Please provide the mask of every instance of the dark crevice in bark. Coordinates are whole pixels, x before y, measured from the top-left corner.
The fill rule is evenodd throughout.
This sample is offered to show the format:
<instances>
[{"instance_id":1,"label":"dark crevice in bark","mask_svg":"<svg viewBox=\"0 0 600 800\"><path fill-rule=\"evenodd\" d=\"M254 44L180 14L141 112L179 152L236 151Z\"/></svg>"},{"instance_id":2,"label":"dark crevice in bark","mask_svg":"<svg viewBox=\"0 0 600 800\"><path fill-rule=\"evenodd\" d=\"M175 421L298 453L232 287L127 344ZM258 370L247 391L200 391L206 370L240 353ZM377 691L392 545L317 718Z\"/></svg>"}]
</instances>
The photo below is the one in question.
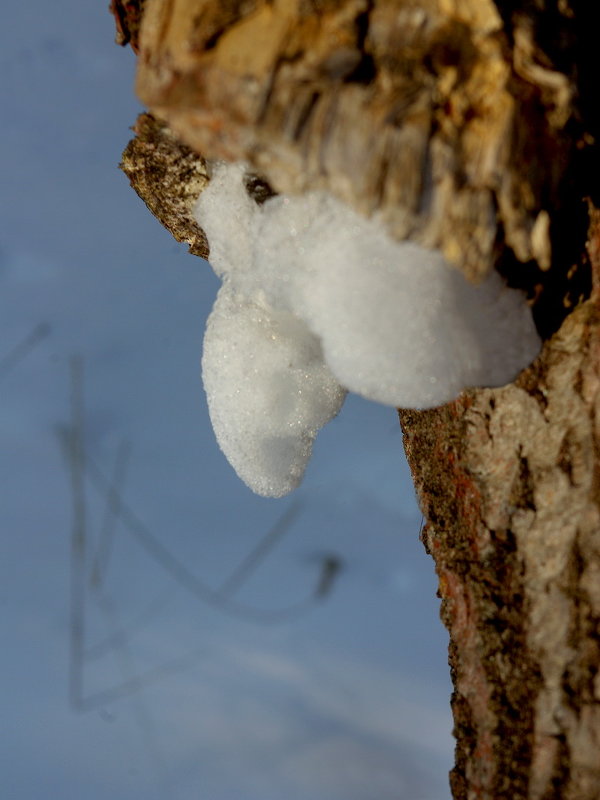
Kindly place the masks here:
<instances>
[{"instance_id":1,"label":"dark crevice in bark","mask_svg":"<svg viewBox=\"0 0 600 800\"><path fill-rule=\"evenodd\" d=\"M255 174L251 173L244 176L244 183L246 190L249 195L258 205L262 205L269 199L273 197L277 194L265 179Z\"/></svg>"},{"instance_id":2,"label":"dark crevice in bark","mask_svg":"<svg viewBox=\"0 0 600 800\"><path fill-rule=\"evenodd\" d=\"M533 0L495 0L495 4L504 22L504 30L511 43L514 44L514 29L520 24L526 24L531 30L538 49L537 56L541 62L561 71L567 73L573 64L578 45L575 16L573 12L573 3L566 2L562 3Z\"/></svg>"},{"instance_id":3,"label":"dark crevice in bark","mask_svg":"<svg viewBox=\"0 0 600 800\"><path fill-rule=\"evenodd\" d=\"M252 12L256 4L253 0L221 0L218 14L212 13L210 9L206 13L205 9L194 17L194 24L195 34L189 41L190 50L207 51L213 50L218 44L221 38L234 22Z\"/></svg>"},{"instance_id":4,"label":"dark crevice in bark","mask_svg":"<svg viewBox=\"0 0 600 800\"><path fill-rule=\"evenodd\" d=\"M590 297L592 286L591 272L589 261L584 255L589 220L586 205L579 194L579 199L554 212L556 218L551 224L550 236L553 248L552 265L548 271L543 271L535 261L520 262L510 248L504 247L497 262L497 269L511 287L523 290L532 304L532 310L537 329L543 339L548 339L558 330L564 320L576 306Z\"/></svg>"},{"instance_id":5,"label":"dark crevice in bark","mask_svg":"<svg viewBox=\"0 0 600 800\"><path fill-rule=\"evenodd\" d=\"M345 82L350 83L358 83L366 85L370 84L375 79L377 72L377 68L374 60L372 56L366 49L366 44L369 28L370 20L370 16L373 6L372 0L368 5L367 9L359 14L356 18L355 22L357 34L357 50L360 55L360 59L353 70L344 78Z\"/></svg>"},{"instance_id":6,"label":"dark crevice in bark","mask_svg":"<svg viewBox=\"0 0 600 800\"><path fill-rule=\"evenodd\" d=\"M570 445L570 432L566 430L558 455L557 464L567 477L571 485L574 485L572 455Z\"/></svg>"},{"instance_id":7,"label":"dark crevice in bark","mask_svg":"<svg viewBox=\"0 0 600 800\"><path fill-rule=\"evenodd\" d=\"M514 487L512 501L515 508L535 510L534 491L534 483L527 458L521 457L520 462L519 474Z\"/></svg>"},{"instance_id":8,"label":"dark crevice in bark","mask_svg":"<svg viewBox=\"0 0 600 800\"><path fill-rule=\"evenodd\" d=\"M318 91L313 91L308 94L307 100L300 110L292 134L292 138L297 141L301 138L304 131L317 105L320 95Z\"/></svg>"},{"instance_id":9,"label":"dark crevice in bark","mask_svg":"<svg viewBox=\"0 0 600 800\"><path fill-rule=\"evenodd\" d=\"M568 785L570 772L570 756L567 738L564 734L559 734L555 736L558 746L554 762L554 770L548 790L543 796L542 800L564 800L563 788Z\"/></svg>"},{"instance_id":10,"label":"dark crevice in bark","mask_svg":"<svg viewBox=\"0 0 600 800\"><path fill-rule=\"evenodd\" d=\"M521 131L527 136L512 143L524 167L548 176L540 197L541 207L549 211L552 258L549 271L544 271L533 261L522 264L508 247L500 253L498 268L512 286L525 290L532 302L535 321L541 336L546 339L556 332L574 307L591 295L591 269L585 255L586 238L590 220L586 206L586 198L597 199L599 191L600 156L596 142L600 133L600 113L597 98L597 76L600 70L600 56L596 41L593 4L581 2L550 3L531 0L495 0L505 24L504 33L511 49L517 49L516 32L526 30L531 37L533 62L547 71L548 75L565 74L574 88L573 112L568 121L558 130L554 129L550 116L551 98L545 96L543 86L537 86L515 73L512 90L526 116L538 122Z\"/></svg>"}]
</instances>

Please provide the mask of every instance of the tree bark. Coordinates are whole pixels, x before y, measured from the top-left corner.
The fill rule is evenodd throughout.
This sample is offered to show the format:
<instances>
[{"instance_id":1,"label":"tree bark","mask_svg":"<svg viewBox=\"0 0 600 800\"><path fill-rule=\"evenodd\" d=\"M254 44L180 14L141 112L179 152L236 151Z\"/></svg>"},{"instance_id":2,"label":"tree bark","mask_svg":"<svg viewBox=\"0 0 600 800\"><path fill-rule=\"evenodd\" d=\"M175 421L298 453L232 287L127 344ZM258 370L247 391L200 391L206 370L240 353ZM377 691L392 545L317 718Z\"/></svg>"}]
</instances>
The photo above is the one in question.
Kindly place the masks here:
<instances>
[{"instance_id":1,"label":"tree bark","mask_svg":"<svg viewBox=\"0 0 600 800\"><path fill-rule=\"evenodd\" d=\"M477 281L493 268L527 292L545 345L537 361L509 387L465 391L455 402L435 410L400 412L406 450L426 521L422 540L436 562L444 623L449 629L457 758L450 780L455 800L598 800L600 796L600 311L600 225L598 213L598 117L595 82L600 74L591 5L575 0L218 0L146 0L138 39L140 3L130 0L136 37L139 58L137 91L154 115L138 122L138 140L124 153L124 169L153 212L199 255L207 246L189 211L207 178L205 159L243 159L256 171L257 201L273 191L291 193L324 188L365 215L378 214L392 236L437 248L470 279Z\"/></svg>"},{"instance_id":2,"label":"tree bark","mask_svg":"<svg viewBox=\"0 0 600 800\"><path fill-rule=\"evenodd\" d=\"M436 562L443 620L450 633L450 662L454 687L452 702L457 743L456 765L450 777L455 798L591 800L600 797L600 474L600 309L597 294L576 309L547 343L537 362L512 385L495 390L483 389L464 393L456 402L432 411L400 411L405 447L427 524L423 532L423 543Z\"/></svg>"}]
</instances>

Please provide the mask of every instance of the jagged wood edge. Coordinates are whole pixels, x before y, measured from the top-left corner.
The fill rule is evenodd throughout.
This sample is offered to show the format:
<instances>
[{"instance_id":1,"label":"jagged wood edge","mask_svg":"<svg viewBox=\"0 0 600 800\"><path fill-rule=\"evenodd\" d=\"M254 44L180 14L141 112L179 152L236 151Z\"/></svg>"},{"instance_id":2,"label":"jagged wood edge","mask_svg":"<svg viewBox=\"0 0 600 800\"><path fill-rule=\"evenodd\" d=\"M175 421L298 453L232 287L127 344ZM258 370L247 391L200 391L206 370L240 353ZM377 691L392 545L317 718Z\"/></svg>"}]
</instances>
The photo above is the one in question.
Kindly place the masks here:
<instances>
[{"instance_id":1,"label":"jagged wood edge","mask_svg":"<svg viewBox=\"0 0 600 800\"><path fill-rule=\"evenodd\" d=\"M111 0L109 8L110 13L113 15L115 23L115 43L122 46L130 45L136 54L139 52L139 37L141 22L144 10L145 0Z\"/></svg>"},{"instance_id":2,"label":"jagged wood edge","mask_svg":"<svg viewBox=\"0 0 600 800\"><path fill-rule=\"evenodd\" d=\"M193 208L201 191L208 185L209 177L205 160L177 138L166 123L147 113L141 113L132 129L136 135L128 144L123 153L120 167L130 180L131 185L152 213L174 237L178 241L187 243L191 254L208 259L209 247L205 234L194 218Z\"/></svg>"},{"instance_id":3,"label":"jagged wood edge","mask_svg":"<svg viewBox=\"0 0 600 800\"><path fill-rule=\"evenodd\" d=\"M210 182L210 164L200 155L183 143L173 132L165 122L148 113L141 113L132 129L136 135L128 144L123 153L120 167L130 180L131 185L152 213L178 242L188 242L190 254L208 259L210 250L206 235L194 217L194 207L199 196ZM245 189L257 205L261 205L276 194L267 181L250 170L245 177Z\"/></svg>"}]
</instances>

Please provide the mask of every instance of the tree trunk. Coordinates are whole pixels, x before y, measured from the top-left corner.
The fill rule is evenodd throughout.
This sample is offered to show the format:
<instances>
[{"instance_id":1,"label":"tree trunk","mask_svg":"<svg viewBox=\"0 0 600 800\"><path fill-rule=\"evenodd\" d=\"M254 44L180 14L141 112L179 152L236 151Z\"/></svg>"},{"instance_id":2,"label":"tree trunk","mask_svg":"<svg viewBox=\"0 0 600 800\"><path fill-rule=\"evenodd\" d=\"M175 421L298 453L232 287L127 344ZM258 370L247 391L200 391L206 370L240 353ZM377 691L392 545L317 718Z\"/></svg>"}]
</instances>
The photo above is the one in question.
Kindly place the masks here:
<instances>
[{"instance_id":1,"label":"tree trunk","mask_svg":"<svg viewBox=\"0 0 600 800\"><path fill-rule=\"evenodd\" d=\"M455 768L450 777L455 798L591 800L600 797L600 471L600 308L597 295L577 308L545 345L539 360L512 385L496 390L482 389L464 393L456 402L432 411L400 411L406 450L427 524L422 539L436 563L444 622L450 633L450 661L454 686L452 702L457 743Z\"/></svg>"},{"instance_id":2,"label":"tree trunk","mask_svg":"<svg viewBox=\"0 0 600 800\"><path fill-rule=\"evenodd\" d=\"M134 186L157 216L199 255L207 246L189 211L207 179L204 158L245 159L257 173L260 191L294 193L322 187L366 215L378 214L392 236L435 248L474 281L495 268L528 293L544 344L540 358L509 387L466 391L454 403L430 411L400 411L407 454L426 521L422 540L437 564L444 622L449 627L457 757L451 780L454 797L493 800L598 800L600 794L600 294L592 284L600 275L600 222L597 212L599 127L594 81L600 75L591 4L570 0L216 0L114 0L121 42L131 40L139 54L138 93L154 115L142 117L122 163Z\"/></svg>"}]
</instances>

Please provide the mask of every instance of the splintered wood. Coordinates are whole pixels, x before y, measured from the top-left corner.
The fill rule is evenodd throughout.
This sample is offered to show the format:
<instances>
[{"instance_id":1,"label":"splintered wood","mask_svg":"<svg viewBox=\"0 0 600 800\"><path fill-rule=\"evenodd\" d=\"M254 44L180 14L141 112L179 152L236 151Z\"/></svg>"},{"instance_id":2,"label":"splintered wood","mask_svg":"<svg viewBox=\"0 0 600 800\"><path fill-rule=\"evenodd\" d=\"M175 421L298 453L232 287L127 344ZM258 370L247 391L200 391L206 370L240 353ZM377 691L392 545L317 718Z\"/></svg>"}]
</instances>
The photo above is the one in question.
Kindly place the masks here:
<instances>
[{"instance_id":1,"label":"splintered wood","mask_svg":"<svg viewBox=\"0 0 600 800\"><path fill-rule=\"evenodd\" d=\"M378 210L393 236L438 248L470 277L477 280L492 268L500 245L510 248L520 262L534 260L547 269L551 260L550 219L560 204L561 182L574 142L560 131L572 112L570 83L566 77L540 65L528 26L521 25L511 52L496 5L490 0L373 3L366 0L274 0L147 0L142 26L137 91L143 102L197 152L210 159L245 160L279 192L295 193L323 187L367 216Z\"/></svg>"}]
</instances>

